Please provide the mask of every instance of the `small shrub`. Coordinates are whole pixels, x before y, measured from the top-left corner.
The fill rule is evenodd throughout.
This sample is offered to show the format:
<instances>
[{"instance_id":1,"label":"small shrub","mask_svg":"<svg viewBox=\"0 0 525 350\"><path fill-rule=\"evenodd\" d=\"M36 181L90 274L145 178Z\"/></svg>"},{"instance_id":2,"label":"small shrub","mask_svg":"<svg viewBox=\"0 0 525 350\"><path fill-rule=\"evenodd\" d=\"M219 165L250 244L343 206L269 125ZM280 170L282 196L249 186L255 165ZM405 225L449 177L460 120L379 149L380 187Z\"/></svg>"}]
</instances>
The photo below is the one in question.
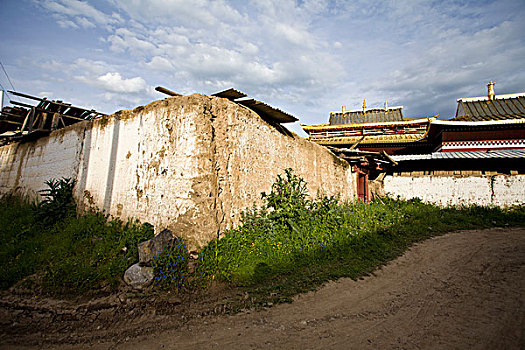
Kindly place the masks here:
<instances>
[{"instance_id":1,"label":"small shrub","mask_svg":"<svg viewBox=\"0 0 525 350\"><path fill-rule=\"evenodd\" d=\"M187 283L189 272L189 257L187 249L182 238L177 237L175 245L173 247L169 247L162 251L157 252L152 262L154 274L155 283L164 288L168 288L174 286L179 288L183 286Z\"/></svg>"},{"instance_id":2,"label":"small shrub","mask_svg":"<svg viewBox=\"0 0 525 350\"><path fill-rule=\"evenodd\" d=\"M45 182L48 188L40 191L39 192L43 198L35 207L36 215L37 220L42 222L44 224L51 225L70 216L74 216L76 211L76 206L74 201L73 192L75 181L69 178L63 178L61 179L52 179Z\"/></svg>"},{"instance_id":3,"label":"small shrub","mask_svg":"<svg viewBox=\"0 0 525 350\"><path fill-rule=\"evenodd\" d=\"M125 270L138 260L138 243L153 237L153 229L151 225L130 221L124 224L119 220L109 220L102 213L93 213L77 216L72 194L74 182L69 179L47 181L48 189L43 191L44 200L36 205L30 204L28 200L15 197L5 197L0 200L0 288L5 289L33 274L37 274L45 291L52 293L77 293L99 288L103 286L117 286Z\"/></svg>"},{"instance_id":4,"label":"small shrub","mask_svg":"<svg viewBox=\"0 0 525 350\"><path fill-rule=\"evenodd\" d=\"M56 225L42 236L43 248L40 257L41 264L44 270L42 281L45 288L50 291L65 292L80 292L99 288L106 284L114 288L120 283L120 279L126 269L138 261L138 243L153 237L153 227L149 224L141 224L136 221L129 221L125 224L118 220L108 220L102 213L92 213L77 217L69 218Z\"/></svg>"},{"instance_id":5,"label":"small shrub","mask_svg":"<svg viewBox=\"0 0 525 350\"><path fill-rule=\"evenodd\" d=\"M283 177L279 174L275 182L272 186L270 194L263 192L261 194L262 199L266 201L265 209L272 209L280 213L292 215L304 209L308 206L309 202L307 199L307 184L302 178L294 174L292 168L287 168L285 171L285 177Z\"/></svg>"}]
</instances>

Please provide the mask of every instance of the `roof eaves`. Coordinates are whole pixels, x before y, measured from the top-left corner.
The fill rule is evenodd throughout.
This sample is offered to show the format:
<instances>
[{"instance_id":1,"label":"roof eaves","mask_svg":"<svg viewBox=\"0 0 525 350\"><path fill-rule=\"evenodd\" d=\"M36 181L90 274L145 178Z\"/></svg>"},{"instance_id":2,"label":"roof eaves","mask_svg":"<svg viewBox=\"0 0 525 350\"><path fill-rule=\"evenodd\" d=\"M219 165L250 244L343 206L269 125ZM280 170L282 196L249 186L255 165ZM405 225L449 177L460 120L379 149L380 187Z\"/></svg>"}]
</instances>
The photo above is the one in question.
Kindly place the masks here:
<instances>
[{"instance_id":1,"label":"roof eaves","mask_svg":"<svg viewBox=\"0 0 525 350\"><path fill-rule=\"evenodd\" d=\"M398 126L418 124L422 124L430 122L438 119L435 115L434 117L430 117L398 121L377 122L369 123L342 124L333 124L331 125L327 123L323 124L311 125L305 125L301 124L302 128L306 130L329 129L344 129L361 128L381 126Z\"/></svg>"},{"instance_id":2,"label":"roof eaves","mask_svg":"<svg viewBox=\"0 0 525 350\"><path fill-rule=\"evenodd\" d=\"M487 126L492 125L515 124L525 124L525 118L521 118L519 119L512 119L494 120L472 121L463 121L441 120L435 120L430 123L433 125L437 125L460 126Z\"/></svg>"}]
</instances>

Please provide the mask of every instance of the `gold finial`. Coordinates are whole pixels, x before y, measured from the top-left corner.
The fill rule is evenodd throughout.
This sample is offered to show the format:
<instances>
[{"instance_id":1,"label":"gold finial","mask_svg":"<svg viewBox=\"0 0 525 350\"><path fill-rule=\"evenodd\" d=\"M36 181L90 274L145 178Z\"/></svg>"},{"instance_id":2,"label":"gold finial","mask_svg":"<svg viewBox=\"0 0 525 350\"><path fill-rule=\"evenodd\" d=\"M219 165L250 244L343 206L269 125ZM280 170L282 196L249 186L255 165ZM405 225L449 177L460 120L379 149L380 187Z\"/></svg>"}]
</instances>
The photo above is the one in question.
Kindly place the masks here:
<instances>
[{"instance_id":1,"label":"gold finial","mask_svg":"<svg viewBox=\"0 0 525 350\"><path fill-rule=\"evenodd\" d=\"M366 101L364 98L363 103L363 112L365 112L366 106Z\"/></svg>"},{"instance_id":2,"label":"gold finial","mask_svg":"<svg viewBox=\"0 0 525 350\"><path fill-rule=\"evenodd\" d=\"M388 103L386 100L384 106L385 111L388 111Z\"/></svg>"},{"instance_id":3,"label":"gold finial","mask_svg":"<svg viewBox=\"0 0 525 350\"><path fill-rule=\"evenodd\" d=\"M343 115L346 111L346 106L344 105L342 105L342 113Z\"/></svg>"},{"instance_id":4,"label":"gold finial","mask_svg":"<svg viewBox=\"0 0 525 350\"><path fill-rule=\"evenodd\" d=\"M495 92L494 87L495 83L491 81L487 84L488 90L488 99L490 100L494 100L495 98Z\"/></svg>"}]
</instances>

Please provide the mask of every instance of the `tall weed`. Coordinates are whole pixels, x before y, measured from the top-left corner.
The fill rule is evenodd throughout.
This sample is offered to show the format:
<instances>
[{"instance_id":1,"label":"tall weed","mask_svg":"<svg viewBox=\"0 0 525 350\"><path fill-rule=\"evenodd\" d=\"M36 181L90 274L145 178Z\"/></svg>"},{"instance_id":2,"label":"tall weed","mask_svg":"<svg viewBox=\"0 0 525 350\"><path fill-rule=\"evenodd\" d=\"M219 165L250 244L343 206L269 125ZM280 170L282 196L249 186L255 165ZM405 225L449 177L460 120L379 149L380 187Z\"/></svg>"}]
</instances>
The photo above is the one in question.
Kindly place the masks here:
<instances>
[{"instance_id":1,"label":"tall weed","mask_svg":"<svg viewBox=\"0 0 525 350\"><path fill-rule=\"evenodd\" d=\"M332 266L334 261L352 262L337 265L344 269L332 268L333 276L352 276L354 272L362 272L397 255L414 242L451 229L486 227L513 222L525 224L525 210L523 206L516 211L506 211L496 208L471 207L443 209L417 200L403 201L386 198L369 204L361 202L340 202L337 198L322 196L312 200L307 198L306 182L287 168L284 176L279 175L268 194L262 193L263 204L260 208L254 207L244 212L239 226L226 232L222 238L211 242L199 256L198 271L202 274L244 285L266 280L270 277L285 274L318 266Z\"/></svg>"}]
</instances>

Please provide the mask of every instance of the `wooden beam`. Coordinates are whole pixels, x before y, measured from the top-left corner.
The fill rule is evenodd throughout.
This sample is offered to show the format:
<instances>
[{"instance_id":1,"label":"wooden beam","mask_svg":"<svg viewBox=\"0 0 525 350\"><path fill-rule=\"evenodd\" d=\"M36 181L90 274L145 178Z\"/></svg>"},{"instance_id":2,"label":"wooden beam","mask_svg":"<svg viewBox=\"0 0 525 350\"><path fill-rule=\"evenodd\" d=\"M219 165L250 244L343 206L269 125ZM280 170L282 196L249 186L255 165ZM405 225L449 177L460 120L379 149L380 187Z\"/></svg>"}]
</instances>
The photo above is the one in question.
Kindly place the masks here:
<instances>
[{"instance_id":1,"label":"wooden beam","mask_svg":"<svg viewBox=\"0 0 525 350\"><path fill-rule=\"evenodd\" d=\"M21 124L23 123L14 121L8 120L0 119L0 122L4 122L10 124L23 125Z\"/></svg>"},{"instance_id":2,"label":"wooden beam","mask_svg":"<svg viewBox=\"0 0 525 350\"><path fill-rule=\"evenodd\" d=\"M170 96L183 96L180 94L163 87L159 86L158 86L154 89L157 91L166 94Z\"/></svg>"},{"instance_id":3,"label":"wooden beam","mask_svg":"<svg viewBox=\"0 0 525 350\"><path fill-rule=\"evenodd\" d=\"M11 101L12 104L22 106L28 108L33 108L34 106L24 103L15 101Z\"/></svg>"},{"instance_id":4,"label":"wooden beam","mask_svg":"<svg viewBox=\"0 0 525 350\"><path fill-rule=\"evenodd\" d=\"M76 117L74 117L69 115L58 113L63 118L68 118L77 120L82 121L86 120L87 119Z\"/></svg>"},{"instance_id":5,"label":"wooden beam","mask_svg":"<svg viewBox=\"0 0 525 350\"><path fill-rule=\"evenodd\" d=\"M40 101L46 100L47 99L37 97L22 93L14 91L7 91L11 94L33 100Z\"/></svg>"},{"instance_id":6,"label":"wooden beam","mask_svg":"<svg viewBox=\"0 0 525 350\"><path fill-rule=\"evenodd\" d=\"M19 118L23 118L25 116L21 115L14 114L7 112L3 111L1 112L0 113L2 115L3 115L11 117Z\"/></svg>"},{"instance_id":7,"label":"wooden beam","mask_svg":"<svg viewBox=\"0 0 525 350\"><path fill-rule=\"evenodd\" d=\"M49 100L46 98L40 98L18 92L12 91L8 91L8 92L21 97L38 101L43 104L49 104L46 106L52 105L56 105L64 107L67 107L83 111L101 114L102 115L106 115L104 114L96 111L92 109L90 110L72 105L67 103L63 103L63 101L55 101ZM13 104L19 105L31 108L33 106L26 104L20 102L12 101Z\"/></svg>"}]
</instances>

